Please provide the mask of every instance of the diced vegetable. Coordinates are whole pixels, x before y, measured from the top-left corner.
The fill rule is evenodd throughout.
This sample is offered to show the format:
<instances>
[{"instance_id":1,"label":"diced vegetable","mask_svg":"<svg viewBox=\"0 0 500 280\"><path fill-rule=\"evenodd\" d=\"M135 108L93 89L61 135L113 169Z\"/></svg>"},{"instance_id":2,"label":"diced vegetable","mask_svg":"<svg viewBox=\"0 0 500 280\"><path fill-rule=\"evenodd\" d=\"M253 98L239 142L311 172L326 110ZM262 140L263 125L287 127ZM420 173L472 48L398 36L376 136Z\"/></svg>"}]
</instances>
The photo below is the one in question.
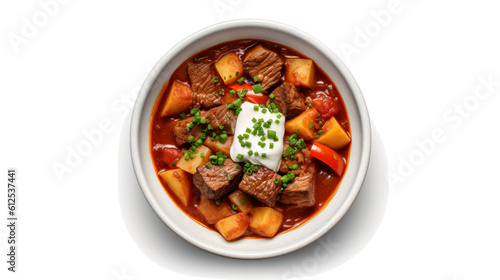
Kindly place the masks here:
<instances>
[{"instance_id":1,"label":"diced vegetable","mask_svg":"<svg viewBox=\"0 0 500 280\"><path fill-rule=\"evenodd\" d=\"M345 162L342 156L337 153L331 149L323 145L318 143L314 143L311 148L310 152L310 156L319 160L323 162L329 166L337 175L342 176L345 168Z\"/></svg>"},{"instance_id":2,"label":"diced vegetable","mask_svg":"<svg viewBox=\"0 0 500 280\"><path fill-rule=\"evenodd\" d=\"M178 198L184 206L187 206L189 199L191 196L191 189L193 188L192 183L192 179L190 174L181 169L172 169L164 171L159 174L160 178L165 181L168 186L172 191Z\"/></svg>"},{"instance_id":3,"label":"diced vegetable","mask_svg":"<svg viewBox=\"0 0 500 280\"><path fill-rule=\"evenodd\" d=\"M169 91L164 94L167 94L167 99L163 106L161 110L161 117L166 117L178 114L189 109L192 103L193 97L191 88L187 85L181 83L177 81L174 81L171 86Z\"/></svg>"},{"instance_id":4,"label":"diced vegetable","mask_svg":"<svg viewBox=\"0 0 500 280\"><path fill-rule=\"evenodd\" d=\"M250 222L249 217L243 213L239 213L220 220L215 224L216 229L219 231L226 240L230 241L240 237L246 232Z\"/></svg>"},{"instance_id":5,"label":"diced vegetable","mask_svg":"<svg viewBox=\"0 0 500 280\"><path fill-rule=\"evenodd\" d=\"M268 96L265 95L261 93L247 93L244 99L243 100L251 103L258 104L266 104L268 99L269 99Z\"/></svg>"},{"instance_id":6,"label":"diced vegetable","mask_svg":"<svg viewBox=\"0 0 500 280\"><path fill-rule=\"evenodd\" d=\"M238 210L246 214L247 214L253 209L253 205L250 197L246 195L246 194L239 190L235 190L235 191L231 193L228 197L233 204L237 205L237 210Z\"/></svg>"},{"instance_id":7,"label":"diced vegetable","mask_svg":"<svg viewBox=\"0 0 500 280\"><path fill-rule=\"evenodd\" d=\"M324 133L317 138L315 142L323 144L334 150L341 148L349 144L351 140L349 136L339 124L335 117L331 117L329 121L323 126Z\"/></svg>"},{"instance_id":8,"label":"diced vegetable","mask_svg":"<svg viewBox=\"0 0 500 280\"><path fill-rule=\"evenodd\" d=\"M233 215L229 207L229 204L225 200L219 202L219 205L212 200L201 194L200 198L200 202L197 207L199 211L204 217L208 224L214 224L218 221L229 216Z\"/></svg>"},{"instance_id":9,"label":"diced vegetable","mask_svg":"<svg viewBox=\"0 0 500 280\"><path fill-rule=\"evenodd\" d=\"M189 156L187 161L185 157L181 157L181 159L177 162L176 166L192 174L196 173L196 168L202 165L203 165L209 161L209 157L212 155L212 151L207 147L203 145L201 145L197 147L197 153L194 153L194 158L189 158ZM204 155L204 157L201 157L202 152Z\"/></svg>"},{"instance_id":10,"label":"diced vegetable","mask_svg":"<svg viewBox=\"0 0 500 280\"><path fill-rule=\"evenodd\" d=\"M292 83L295 86L303 86L309 88L313 87L315 73L313 61L310 59L293 58L289 59L286 59L285 64L286 69L285 72L285 81Z\"/></svg>"},{"instance_id":11,"label":"diced vegetable","mask_svg":"<svg viewBox=\"0 0 500 280\"><path fill-rule=\"evenodd\" d=\"M292 134L296 133L299 137L305 140L310 140L314 139L314 129L310 128L309 124L317 121L317 117L318 112L314 107L305 111L299 115L292 119L285 122L285 130L288 134Z\"/></svg>"},{"instance_id":12,"label":"diced vegetable","mask_svg":"<svg viewBox=\"0 0 500 280\"><path fill-rule=\"evenodd\" d=\"M162 151L163 158L163 162L170 168L174 168L176 165L177 160L181 157L182 153L181 149L174 147L170 147L172 148L164 148Z\"/></svg>"},{"instance_id":13,"label":"diced vegetable","mask_svg":"<svg viewBox=\"0 0 500 280\"><path fill-rule=\"evenodd\" d=\"M325 92L320 91L315 93L311 94L311 99L312 99L311 103L318 111L321 115L321 121L327 121L331 117L335 115L340 112L342 106L340 100L334 99Z\"/></svg>"},{"instance_id":14,"label":"diced vegetable","mask_svg":"<svg viewBox=\"0 0 500 280\"><path fill-rule=\"evenodd\" d=\"M207 136L203 144L209 148L214 154L220 151L221 152L229 157L230 156L230 152L231 146L233 142L233 136L228 136L225 143L223 145L219 140L213 141L211 140L213 140L211 136Z\"/></svg>"},{"instance_id":15,"label":"diced vegetable","mask_svg":"<svg viewBox=\"0 0 500 280\"><path fill-rule=\"evenodd\" d=\"M283 214L269 207L254 207L251 213L252 218L249 226L253 232L261 236L266 237L273 237L281 227L283 220Z\"/></svg>"},{"instance_id":16,"label":"diced vegetable","mask_svg":"<svg viewBox=\"0 0 500 280\"><path fill-rule=\"evenodd\" d=\"M216 69L219 74L223 79L225 86L233 83L243 76L243 68L242 64L239 59L238 55L235 53L228 53L220 58L215 64Z\"/></svg>"}]
</instances>

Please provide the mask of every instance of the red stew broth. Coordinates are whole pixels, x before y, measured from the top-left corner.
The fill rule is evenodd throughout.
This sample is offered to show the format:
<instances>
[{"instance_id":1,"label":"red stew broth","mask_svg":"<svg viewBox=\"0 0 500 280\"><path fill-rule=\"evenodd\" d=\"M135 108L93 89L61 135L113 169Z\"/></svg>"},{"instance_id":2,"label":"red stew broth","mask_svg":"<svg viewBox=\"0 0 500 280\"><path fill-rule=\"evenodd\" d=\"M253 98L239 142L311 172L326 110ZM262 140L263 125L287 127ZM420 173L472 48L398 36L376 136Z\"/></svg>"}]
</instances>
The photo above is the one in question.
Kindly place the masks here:
<instances>
[{"instance_id":1,"label":"red stew broth","mask_svg":"<svg viewBox=\"0 0 500 280\"><path fill-rule=\"evenodd\" d=\"M187 73L187 63L196 57L198 61L215 62L224 55L231 52L236 52L242 61L246 50L258 44L279 54L284 61L288 58L309 58L294 49L276 43L260 40L245 39L222 43L198 53L192 56L185 61L175 70L170 78L163 86L155 102L150 119L150 151L154 167L157 174L169 168L163 160L162 149L170 147L177 147L171 131L176 121L182 119L178 116L162 118L160 109L167 100L166 94L174 80L189 85L189 79ZM315 194L316 204L311 207L296 208L296 206L277 203L274 208L280 210L284 216L284 222L277 234L296 228L312 218L322 210L335 194L342 178L338 176L326 165L315 159L316 164L315 185ZM312 101L312 95L315 100L329 96L341 104L341 110L335 117L344 129L350 136L350 127L347 112L341 96L332 80L315 64L315 85L310 89L300 88L306 98L306 102ZM158 177L168 195L184 213L200 224L212 230L217 231L214 226L204 222L204 218L198 211L196 207L200 199L200 192L193 186L192 196L186 208L164 182ZM345 158L348 167L350 145L335 151ZM251 237L262 238L248 231L243 237ZM252 198L253 206L266 206ZM221 83L226 95L230 88ZM251 84L250 78L245 76L246 81ZM284 74L280 80L284 82ZM226 195L223 200L228 200Z\"/></svg>"}]
</instances>

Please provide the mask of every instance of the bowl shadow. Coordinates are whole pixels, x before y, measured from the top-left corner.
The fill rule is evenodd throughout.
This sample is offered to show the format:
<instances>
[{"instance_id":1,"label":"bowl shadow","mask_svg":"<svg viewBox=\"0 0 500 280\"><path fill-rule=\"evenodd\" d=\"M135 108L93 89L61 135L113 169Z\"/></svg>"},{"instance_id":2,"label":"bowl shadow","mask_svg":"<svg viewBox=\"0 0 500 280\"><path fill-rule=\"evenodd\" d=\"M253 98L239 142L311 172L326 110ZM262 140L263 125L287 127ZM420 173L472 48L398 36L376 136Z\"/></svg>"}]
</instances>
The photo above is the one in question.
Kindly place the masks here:
<instances>
[{"instance_id":1,"label":"bowl shadow","mask_svg":"<svg viewBox=\"0 0 500 280\"><path fill-rule=\"evenodd\" d=\"M366 178L359 194L351 208L337 224L321 238L301 249L288 254L268 259L256 260L243 260L224 257L207 252L189 243L172 231L156 214L146 200L135 177L130 154L130 145L129 140L131 115L130 112L124 123L120 138L118 161L118 189L119 203L124 223L130 235L139 248L147 257L160 266L174 272L195 277L220 278L227 274L229 278L237 274L239 279L253 279L257 276L274 279L303 278L329 271L353 258L367 245L376 232L383 218L387 203L389 191L387 158L384 146L378 132L372 123L372 153Z\"/></svg>"}]
</instances>

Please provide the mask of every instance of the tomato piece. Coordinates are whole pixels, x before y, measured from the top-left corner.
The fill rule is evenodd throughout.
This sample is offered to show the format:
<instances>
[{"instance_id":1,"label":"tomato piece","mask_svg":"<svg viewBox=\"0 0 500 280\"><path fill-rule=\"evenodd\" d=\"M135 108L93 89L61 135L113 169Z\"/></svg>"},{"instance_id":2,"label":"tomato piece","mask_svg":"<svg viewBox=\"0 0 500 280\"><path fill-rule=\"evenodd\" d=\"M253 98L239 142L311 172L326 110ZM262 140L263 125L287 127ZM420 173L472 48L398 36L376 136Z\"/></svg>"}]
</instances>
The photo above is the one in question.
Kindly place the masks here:
<instances>
[{"instance_id":1,"label":"tomato piece","mask_svg":"<svg viewBox=\"0 0 500 280\"><path fill-rule=\"evenodd\" d=\"M323 162L329 166L338 176L342 176L345 168L345 162L342 156L337 153L328 147L318 143L314 143L311 148L310 152L310 156L315 158Z\"/></svg>"},{"instance_id":2,"label":"tomato piece","mask_svg":"<svg viewBox=\"0 0 500 280\"><path fill-rule=\"evenodd\" d=\"M341 109L341 105L338 100L335 100L325 93L321 92L317 92L312 95L312 99L311 103L318 111L321 115L321 118L324 122L332 117L339 113Z\"/></svg>"},{"instance_id":3,"label":"tomato piece","mask_svg":"<svg viewBox=\"0 0 500 280\"><path fill-rule=\"evenodd\" d=\"M182 156L182 150L178 148L172 147L168 147L170 148L163 148L162 153L163 162L170 168L174 168L176 167L172 164L175 162Z\"/></svg>"},{"instance_id":4,"label":"tomato piece","mask_svg":"<svg viewBox=\"0 0 500 280\"><path fill-rule=\"evenodd\" d=\"M256 104L266 104L267 100L268 100L268 96L265 95L260 93L257 94L253 93L247 93L245 97L244 96L243 101L247 101Z\"/></svg>"},{"instance_id":5,"label":"tomato piece","mask_svg":"<svg viewBox=\"0 0 500 280\"><path fill-rule=\"evenodd\" d=\"M250 93L251 90L253 93L253 89L251 85L244 83L242 84L236 83L229 86L232 90L239 91L243 89L247 89Z\"/></svg>"},{"instance_id":6,"label":"tomato piece","mask_svg":"<svg viewBox=\"0 0 500 280\"><path fill-rule=\"evenodd\" d=\"M261 93L254 93L251 85L245 83L241 84L235 84L229 85L229 87L237 92L243 90L243 89L247 89L248 91L243 99L244 102L248 102L256 104L266 104L267 101L269 97ZM236 97L237 99L237 95L235 95Z\"/></svg>"}]
</instances>

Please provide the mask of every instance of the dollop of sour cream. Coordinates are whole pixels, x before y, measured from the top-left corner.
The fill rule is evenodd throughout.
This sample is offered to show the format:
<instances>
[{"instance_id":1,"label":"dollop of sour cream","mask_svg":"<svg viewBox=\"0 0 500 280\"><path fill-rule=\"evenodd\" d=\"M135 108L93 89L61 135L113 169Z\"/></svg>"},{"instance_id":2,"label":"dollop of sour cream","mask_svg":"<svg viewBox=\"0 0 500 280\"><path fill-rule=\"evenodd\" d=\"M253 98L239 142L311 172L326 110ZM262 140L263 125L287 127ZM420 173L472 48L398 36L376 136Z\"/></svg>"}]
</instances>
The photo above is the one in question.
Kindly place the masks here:
<instances>
[{"instance_id":1,"label":"dollop of sour cream","mask_svg":"<svg viewBox=\"0 0 500 280\"><path fill-rule=\"evenodd\" d=\"M238 116L235 131L235 136L230 151L231 159L236 162L249 162L256 165L261 165L276 172L279 170L282 156L285 118L281 113L275 113L271 112L266 108L262 108L258 105L248 102L244 102L241 106L241 110Z\"/></svg>"}]
</instances>

